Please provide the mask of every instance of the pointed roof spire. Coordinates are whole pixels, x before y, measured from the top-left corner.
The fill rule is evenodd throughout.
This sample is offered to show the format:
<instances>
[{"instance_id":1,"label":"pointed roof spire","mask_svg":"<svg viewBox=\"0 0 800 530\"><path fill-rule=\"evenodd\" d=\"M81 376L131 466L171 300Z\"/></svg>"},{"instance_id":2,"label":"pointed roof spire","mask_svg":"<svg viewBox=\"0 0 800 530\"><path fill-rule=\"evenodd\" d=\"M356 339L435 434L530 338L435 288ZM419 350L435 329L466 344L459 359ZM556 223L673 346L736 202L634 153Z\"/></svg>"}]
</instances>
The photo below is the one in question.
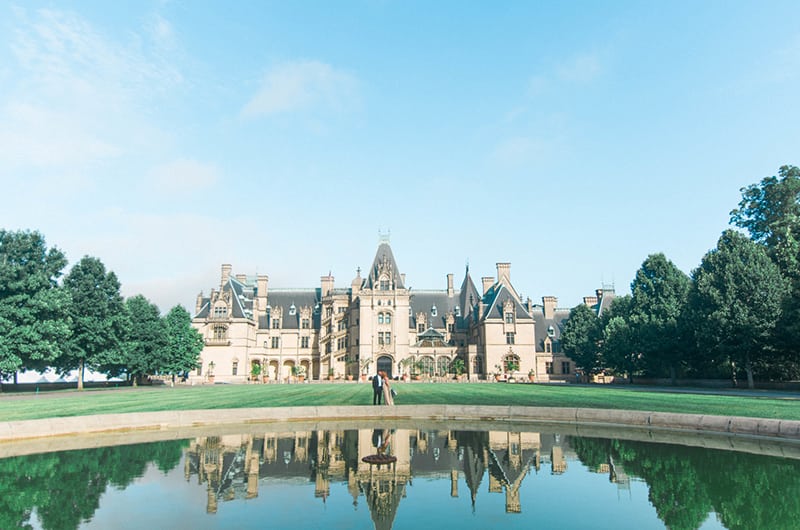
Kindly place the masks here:
<instances>
[{"instance_id":1,"label":"pointed roof spire","mask_svg":"<svg viewBox=\"0 0 800 530\"><path fill-rule=\"evenodd\" d=\"M378 248L372 265L365 283L365 287L371 289L379 286L381 277L387 278L392 285L391 289L405 289L404 283L390 246L388 242L381 242Z\"/></svg>"}]
</instances>

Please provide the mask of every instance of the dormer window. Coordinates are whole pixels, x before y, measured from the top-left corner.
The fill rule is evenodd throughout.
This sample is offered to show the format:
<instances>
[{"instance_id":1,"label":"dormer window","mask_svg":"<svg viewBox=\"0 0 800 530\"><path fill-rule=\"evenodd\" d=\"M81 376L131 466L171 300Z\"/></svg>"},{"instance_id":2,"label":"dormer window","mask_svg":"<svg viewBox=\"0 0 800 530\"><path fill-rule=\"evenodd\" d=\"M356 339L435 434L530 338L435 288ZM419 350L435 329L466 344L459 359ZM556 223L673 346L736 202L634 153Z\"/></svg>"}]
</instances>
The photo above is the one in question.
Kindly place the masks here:
<instances>
[{"instance_id":1,"label":"dormer window","mask_svg":"<svg viewBox=\"0 0 800 530\"><path fill-rule=\"evenodd\" d=\"M456 317L460 317L461 315L461 311L459 305L455 306L454 311Z\"/></svg>"},{"instance_id":2,"label":"dormer window","mask_svg":"<svg viewBox=\"0 0 800 530\"><path fill-rule=\"evenodd\" d=\"M505 322L508 324L512 324L514 321L514 314L511 312L506 312L505 315Z\"/></svg>"},{"instance_id":3,"label":"dormer window","mask_svg":"<svg viewBox=\"0 0 800 530\"><path fill-rule=\"evenodd\" d=\"M434 304L431 309L431 315L434 317L436 317L438 313L437 308Z\"/></svg>"},{"instance_id":4,"label":"dormer window","mask_svg":"<svg viewBox=\"0 0 800 530\"><path fill-rule=\"evenodd\" d=\"M379 281L379 290L383 291L387 291L390 290L390 282L388 277L381 277Z\"/></svg>"},{"instance_id":5,"label":"dormer window","mask_svg":"<svg viewBox=\"0 0 800 530\"><path fill-rule=\"evenodd\" d=\"M555 334L555 330L553 326L551 324L547 329L547 333L548 337L553 338Z\"/></svg>"},{"instance_id":6,"label":"dormer window","mask_svg":"<svg viewBox=\"0 0 800 530\"><path fill-rule=\"evenodd\" d=\"M293 304L292 304L289 309L289 315L293 316L296 315L297 309L296 311L296 306Z\"/></svg>"}]
</instances>

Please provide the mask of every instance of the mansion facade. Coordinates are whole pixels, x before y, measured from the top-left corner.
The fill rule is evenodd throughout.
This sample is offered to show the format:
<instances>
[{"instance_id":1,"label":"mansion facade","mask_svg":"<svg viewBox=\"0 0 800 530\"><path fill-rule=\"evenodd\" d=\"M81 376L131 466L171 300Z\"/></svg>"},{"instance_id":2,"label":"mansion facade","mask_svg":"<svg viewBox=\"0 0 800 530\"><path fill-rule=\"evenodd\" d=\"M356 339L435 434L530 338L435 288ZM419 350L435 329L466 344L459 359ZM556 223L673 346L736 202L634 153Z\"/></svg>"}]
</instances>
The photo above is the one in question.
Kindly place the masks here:
<instances>
[{"instance_id":1,"label":"mansion facade","mask_svg":"<svg viewBox=\"0 0 800 530\"><path fill-rule=\"evenodd\" d=\"M380 242L373 262L363 279L360 270L347 288L335 287L333 275L322 276L319 287L304 289L270 288L268 276L233 275L231 265L222 264L219 288L213 288L208 296L198 295L192 325L203 335L205 343L197 369L188 374L192 382L244 382L255 377L271 381L289 381L300 375L316 380L330 378L349 379L383 370L391 377L405 376L429 378L449 377L460 368L470 380L499 376L531 377L540 382L575 380L575 363L560 351L560 334L570 310L558 308L555 296L544 296L540 305L521 299L510 280L510 263L497 263L496 277L481 277L481 289L476 288L467 268L459 288L455 288L453 274L447 274L446 290L411 290L399 270L388 241ZM597 290L597 296L583 300L599 310L613 297L613 290Z\"/></svg>"}]
</instances>

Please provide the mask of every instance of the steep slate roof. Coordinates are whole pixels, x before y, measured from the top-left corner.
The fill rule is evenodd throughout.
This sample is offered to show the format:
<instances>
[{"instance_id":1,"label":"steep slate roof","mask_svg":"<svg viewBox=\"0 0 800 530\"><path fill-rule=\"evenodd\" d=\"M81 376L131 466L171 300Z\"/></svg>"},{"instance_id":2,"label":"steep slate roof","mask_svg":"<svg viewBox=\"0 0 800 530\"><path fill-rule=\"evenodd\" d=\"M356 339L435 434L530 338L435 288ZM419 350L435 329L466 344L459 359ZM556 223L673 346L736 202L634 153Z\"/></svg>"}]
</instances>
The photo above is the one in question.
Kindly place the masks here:
<instances>
[{"instance_id":1,"label":"steep slate roof","mask_svg":"<svg viewBox=\"0 0 800 530\"><path fill-rule=\"evenodd\" d=\"M544 319L544 307L540 305L534 305L531 314L534 318L535 336L537 340L535 346L537 352L544 352L544 340L548 335L548 328L553 327L554 334L551 340L555 342L560 340L560 335L569 316L570 310L566 309L556 308L552 319Z\"/></svg>"},{"instance_id":2,"label":"steep slate roof","mask_svg":"<svg viewBox=\"0 0 800 530\"><path fill-rule=\"evenodd\" d=\"M477 304L481 297L472 280L469 273L469 267L466 266L465 276L459 291L459 305L462 317L458 317L456 321L456 326L461 329L466 329L469 325L469 318L473 312L474 305Z\"/></svg>"},{"instance_id":3,"label":"steep slate roof","mask_svg":"<svg viewBox=\"0 0 800 530\"><path fill-rule=\"evenodd\" d=\"M253 286L247 285L238 281L234 277L230 277L222 287L221 293L231 293L232 302L231 305L231 317L236 318L252 318L254 290ZM194 318L205 318L210 315L211 307L211 297L204 297L201 302L201 309Z\"/></svg>"},{"instance_id":4,"label":"steep slate roof","mask_svg":"<svg viewBox=\"0 0 800 530\"><path fill-rule=\"evenodd\" d=\"M267 302L272 311L278 308L282 308L282 316L281 329L300 329L301 308L306 306L312 309L312 328L318 329L320 321L319 315L319 311L314 309L318 307L320 299L320 289L270 289L267 294ZM259 318L259 329L266 329L269 325L267 317L263 316ZM290 311L292 304L295 308L295 314L291 316Z\"/></svg>"},{"instance_id":5,"label":"steep slate roof","mask_svg":"<svg viewBox=\"0 0 800 530\"><path fill-rule=\"evenodd\" d=\"M416 321L418 313L424 313L426 316L426 326L441 329L446 329L446 316L449 312L454 311L458 303L458 292L454 291L454 295L448 298L446 290L427 290L423 291L412 291L409 299L409 303L411 310L409 317L409 328L416 328ZM436 307L436 316L433 315L433 308Z\"/></svg>"},{"instance_id":6,"label":"steep slate roof","mask_svg":"<svg viewBox=\"0 0 800 530\"><path fill-rule=\"evenodd\" d=\"M514 305L515 319L527 319L531 318L526 309L502 282L498 282L491 287L484 296L484 302L486 306L484 313L480 318L484 320L492 318L503 318L503 305L507 300L511 300Z\"/></svg>"},{"instance_id":7,"label":"steep slate roof","mask_svg":"<svg viewBox=\"0 0 800 530\"><path fill-rule=\"evenodd\" d=\"M405 289L395 258L388 243L383 242L379 245L372 265L368 276L365 280L362 288L374 289L379 282L381 267L385 262L391 272L394 289Z\"/></svg>"}]
</instances>

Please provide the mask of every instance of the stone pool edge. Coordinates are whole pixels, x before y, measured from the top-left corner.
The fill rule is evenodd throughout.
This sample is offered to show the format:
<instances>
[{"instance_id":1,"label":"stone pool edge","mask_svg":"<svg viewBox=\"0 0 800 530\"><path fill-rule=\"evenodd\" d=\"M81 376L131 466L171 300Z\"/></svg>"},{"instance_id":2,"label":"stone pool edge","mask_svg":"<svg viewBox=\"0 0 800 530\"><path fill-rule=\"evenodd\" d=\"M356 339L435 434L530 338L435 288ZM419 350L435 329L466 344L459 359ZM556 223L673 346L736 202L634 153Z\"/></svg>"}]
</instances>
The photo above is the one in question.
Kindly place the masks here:
<instances>
[{"instance_id":1,"label":"stone pool edge","mask_svg":"<svg viewBox=\"0 0 800 530\"><path fill-rule=\"evenodd\" d=\"M629 427L686 432L730 434L800 441L800 421L744 417L601 409L516 406L426 405L399 405L395 406L321 406L224 409L124 413L0 422L0 442L7 442L63 436L138 431L153 431L212 425L335 421L346 420L375 420L480 421L517 424L524 423L580 424Z\"/></svg>"}]
</instances>

